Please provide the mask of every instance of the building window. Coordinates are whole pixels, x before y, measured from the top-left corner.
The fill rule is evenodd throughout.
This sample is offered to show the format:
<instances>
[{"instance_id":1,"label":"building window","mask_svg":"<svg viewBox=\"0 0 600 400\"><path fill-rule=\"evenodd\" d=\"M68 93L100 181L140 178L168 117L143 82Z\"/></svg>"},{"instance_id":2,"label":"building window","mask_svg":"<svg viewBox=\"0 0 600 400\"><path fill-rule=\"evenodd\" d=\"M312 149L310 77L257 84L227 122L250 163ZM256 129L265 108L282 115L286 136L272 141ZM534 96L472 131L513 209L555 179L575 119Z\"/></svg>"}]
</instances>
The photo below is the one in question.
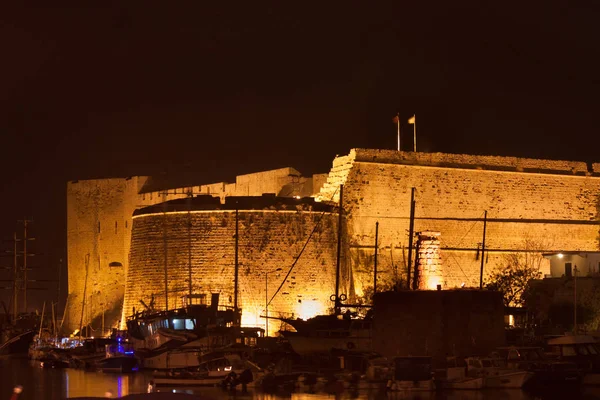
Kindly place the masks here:
<instances>
[{"instance_id":1,"label":"building window","mask_svg":"<svg viewBox=\"0 0 600 400\"><path fill-rule=\"evenodd\" d=\"M122 263L114 261L109 263L109 267L121 267L123 266Z\"/></svg>"},{"instance_id":2,"label":"building window","mask_svg":"<svg viewBox=\"0 0 600 400\"><path fill-rule=\"evenodd\" d=\"M97 227L97 231L99 234L101 230L100 223L98 220Z\"/></svg>"},{"instance_id":3,"label":"building window","mask_svg":"<svg viewBox=\"0 0 600 400\"><path fill-rule=\"evenodd\" d=\"M128 221L125 221L125 229L129 228L128 227Z\"/></svg>"},{"instance_id":4,"label":"building window","mask_svg":"<svg viewBox=\"0 0 600 400\"><path fill-rule=\"evenodd\" d=\"M572 277L572 263L565 263L565 276L568 277Z\"/></svg>"},{"instance_id":5,"label":"building window","mask_svg":"<svg viewBox=\"0 0 600 400\"><path fill-rule=\"evenodd\" d=\"M117 234L118 227L118 223L116 220L115 222L115 234Z\"/></svg>"}]
</instances>

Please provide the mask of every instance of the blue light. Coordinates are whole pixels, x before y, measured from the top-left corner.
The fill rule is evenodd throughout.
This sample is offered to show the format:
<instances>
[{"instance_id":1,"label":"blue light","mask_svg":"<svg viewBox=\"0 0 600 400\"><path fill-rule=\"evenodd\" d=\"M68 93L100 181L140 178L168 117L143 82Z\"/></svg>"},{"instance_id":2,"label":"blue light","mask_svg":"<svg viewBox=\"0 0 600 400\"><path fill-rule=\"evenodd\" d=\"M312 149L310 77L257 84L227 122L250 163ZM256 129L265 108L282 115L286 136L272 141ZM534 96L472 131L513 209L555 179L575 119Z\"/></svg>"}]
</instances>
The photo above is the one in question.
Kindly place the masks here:
<instances>
[{"instance_id":1,"label":"blue light","mask_svg":"<svg viewBox=\"0 0 600 400\"><path fill-rule=\"evenodd\" d=\"M134 351L126 351L125 354L134 354Z\"/></svg>"},{"instance_id":2,"label":"blue light","mask_svg":"<svg viewBox=\"0 0 600 400\"><path fill-rule=\"evenodd\" d=\"M118 342L121 342L122 340L121 336L120 338L119 336L117 339Z\"/></svg>"}]
</instances>

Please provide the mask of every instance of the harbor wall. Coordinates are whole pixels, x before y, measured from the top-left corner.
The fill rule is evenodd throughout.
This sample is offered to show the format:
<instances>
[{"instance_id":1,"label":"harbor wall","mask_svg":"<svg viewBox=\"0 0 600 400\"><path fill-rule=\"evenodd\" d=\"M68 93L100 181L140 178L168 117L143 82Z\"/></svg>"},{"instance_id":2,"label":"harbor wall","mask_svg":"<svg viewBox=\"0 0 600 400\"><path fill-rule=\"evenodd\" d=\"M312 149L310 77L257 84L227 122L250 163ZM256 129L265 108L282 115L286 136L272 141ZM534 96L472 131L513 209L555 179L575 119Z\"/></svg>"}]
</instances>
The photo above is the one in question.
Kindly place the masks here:
<instances>
[{"instance_id":1,"label":"harbor wall","mask_svg":"<svg viewBox=\"0 0 600 400\"><path fill-rule=\"evenodd\" d=\"M461 289L456 290L383 292L376 295L374 301L373 350L384 356L390 357L401 356L432 356L435 365L441 365L449 357L462 357L488 354L496 348L505 344L504 320L504 309L501 292L497 292Z\"/></svg>"}]
</instances>

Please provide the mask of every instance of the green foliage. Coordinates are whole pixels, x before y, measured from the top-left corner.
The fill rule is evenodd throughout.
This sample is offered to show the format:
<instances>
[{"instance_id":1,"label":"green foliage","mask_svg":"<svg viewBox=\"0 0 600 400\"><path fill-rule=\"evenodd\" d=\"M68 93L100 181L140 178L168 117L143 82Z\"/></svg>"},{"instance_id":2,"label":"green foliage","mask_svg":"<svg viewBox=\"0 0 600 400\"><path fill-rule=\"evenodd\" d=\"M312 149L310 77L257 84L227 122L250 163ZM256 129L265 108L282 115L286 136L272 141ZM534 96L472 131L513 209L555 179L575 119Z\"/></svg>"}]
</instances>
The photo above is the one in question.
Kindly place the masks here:
<instances>
[{"instance_id":1,"label":"green foliage","mask_svg":"<svg viewBox=\"0 0 600 400\"><path fill-rule=\"evenodd\" d=\"M539 260L533 255L529 253L511 253L505 257L506 267L499 268L492 273L488 278L485 286L490 290L501 291L503 294L504 305L508 307L523 306L525 302L525 294L529 287L532 280L541 278L540 265Z\"/></svg>"}]
</instances>

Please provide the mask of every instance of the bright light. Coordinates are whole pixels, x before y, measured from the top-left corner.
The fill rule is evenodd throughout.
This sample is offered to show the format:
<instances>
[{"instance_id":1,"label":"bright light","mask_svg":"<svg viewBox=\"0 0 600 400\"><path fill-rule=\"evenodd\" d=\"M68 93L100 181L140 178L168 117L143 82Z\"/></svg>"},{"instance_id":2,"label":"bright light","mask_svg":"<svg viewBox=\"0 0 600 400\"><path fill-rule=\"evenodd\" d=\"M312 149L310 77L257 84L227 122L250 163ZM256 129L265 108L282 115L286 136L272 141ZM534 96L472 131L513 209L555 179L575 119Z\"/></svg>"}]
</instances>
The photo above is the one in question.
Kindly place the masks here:
<instances>
[{"instance_id":1,"label":"bright light","mask_svg":"<svg viewBox=\"0 0 600 400\"><path fill-rule=\"evenodd\" d=\"M509 326L511 326L511 327L515 325L514 315L510 314L512 315L509 315Z\"/></svg>"},{"instance_id":2,"label":"bright light","mask_svg":"<svg viewBox=\"0 0 600 400\"><path fill-rule=\"evenodd\" d=\"M293 197L296 199L300 199L301 197L297 195Z\"/></svg>"},{"instance_id":3,"label":"bright light","mask_svg":"<svg viewBox=\"0 0 600 400\"><path fill-rule=\"evenodd\" d=\"M306 320L320 314L324 314L326 310L324 305L320 302L315 300L303 300L302 303L297 303L296 313L300 319Z\"/></svg>"},{"instance_id":4,"label":"bright light","mask_svg":"<svg viewBox=\"0 0 600 400\"><path fill-rule=\"evenodd\" d=\"M465 282L462 282L460 286L462 288L466 287L465 286Z\"/></svg>"},{"instance_id":5,"label":"bright light","mask_svg":"<svg viewBox=\"0 0 600 400\"><path fill-rule=\"evenodd\" d=\"M556 255L559 257L557 258L562 259L563 258L563 254L561 253L560 253Z\"/></svg>"},{"instance_id":6,"label":"bright light","mask_svg":"<svg viewBox=\"0 0 600 400\"><path fill-rule=\"evenodd\" d=\"M438 285L441 285L441 277L434 275L430 275L427 280L427 285L426 289L432 290L436 290Z\"/></svg>"},{"instance_id":7,"label":"bright light","mask_svg":"<svg viewBox=\"0 0 600 400\"><path fill-rule=\"evenodd\" d=\"M232 366L226 366L225 368L224 366L224 371L230 371L232 370Z\"/></svg>"}]
</instances>

